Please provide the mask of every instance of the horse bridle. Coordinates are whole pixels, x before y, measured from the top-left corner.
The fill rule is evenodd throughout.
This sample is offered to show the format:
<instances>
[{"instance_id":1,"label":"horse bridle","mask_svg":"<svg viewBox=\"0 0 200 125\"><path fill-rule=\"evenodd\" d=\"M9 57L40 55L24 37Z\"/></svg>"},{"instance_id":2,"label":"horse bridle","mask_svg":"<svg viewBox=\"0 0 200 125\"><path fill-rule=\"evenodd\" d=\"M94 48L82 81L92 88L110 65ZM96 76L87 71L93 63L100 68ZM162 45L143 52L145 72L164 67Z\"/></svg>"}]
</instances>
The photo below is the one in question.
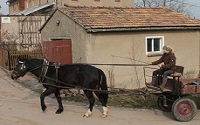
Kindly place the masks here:
<instances>
[{"instance_id":1,"label":"horse bridle","mask_svg":"<svg viewBox=\"0 0 200 125\"><path fill-rule=\"evenodd\" d=\"M40 68L42 68L41 73L39 76L39 82L43 83L41 82L43 82L45 78L48 78L46 76L48 69L50 65L48 64L50 64L48 60L45 58L44 57L43 65L42 66L38 66L32 69L27 71L26 73L20 73L14 70L13 73L20 75L18 76L23 76L28 72L30 72L36 70ZM55 80L57 84L59 82L58 77L58 69L59 69L61 64L57 62L55 63L53 63L55 64L51 66L55 66L56 72L56 80ZM24 63L25 62L20 61L18 62L22 64L22 68L24 64Z\"/></svg>"},{"instance_id":2,"label":"horse bridle","mask_svg":"<svg viewBox=\"0 0 200 125\"><path fill-rule=\"evenodd\" d=\"M21 76L23 76L28 72L30 72L38 69L44 66L39 66L34 68L30 70L29 70L25 73L19 73L18 71L14 70L13 69L13 73L17 74ZM23 67L24 63L25 62L19 61L19 63L22 63L22 67Z\"/></svg>"}]
</instances>

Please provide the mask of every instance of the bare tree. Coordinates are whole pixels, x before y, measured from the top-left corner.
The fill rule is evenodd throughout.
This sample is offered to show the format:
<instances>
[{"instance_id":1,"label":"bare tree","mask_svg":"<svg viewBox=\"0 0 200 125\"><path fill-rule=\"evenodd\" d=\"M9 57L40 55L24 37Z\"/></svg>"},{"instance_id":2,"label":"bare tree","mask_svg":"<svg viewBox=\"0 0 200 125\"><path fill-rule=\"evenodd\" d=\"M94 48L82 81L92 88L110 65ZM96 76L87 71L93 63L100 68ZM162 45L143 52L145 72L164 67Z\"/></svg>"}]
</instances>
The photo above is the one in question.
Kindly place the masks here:
<instances>
[{"instance_id":1,"label":"bare tree","mask_svg":"<svg viewBox=\"0 0 200 125\"><path fill-rule=\"evenodd\" d=\"M165 7L165 6L175 10L178 12L183 13L189 15L190 15L189 4L188 5L187 0L136 0L135 3L136 7Z\"/></svg>"}]
</instances>

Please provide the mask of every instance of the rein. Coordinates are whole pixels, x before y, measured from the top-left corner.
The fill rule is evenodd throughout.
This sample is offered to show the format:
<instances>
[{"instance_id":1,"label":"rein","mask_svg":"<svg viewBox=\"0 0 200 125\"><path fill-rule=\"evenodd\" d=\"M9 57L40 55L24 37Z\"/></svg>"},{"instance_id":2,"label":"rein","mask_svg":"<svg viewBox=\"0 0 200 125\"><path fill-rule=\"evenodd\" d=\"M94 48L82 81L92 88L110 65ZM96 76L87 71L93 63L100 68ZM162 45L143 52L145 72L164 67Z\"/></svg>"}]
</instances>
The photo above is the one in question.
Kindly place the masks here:
<instances>
[{"instance_id":1,"label":"rein","mask_svg":"<svg viewBox=\"0 0 200 125\"><path fill-rule=\"evenodd\" d=\"M40 68L42 68L38 78L39 78L39 83L41 84L50 86L63 89L78 89L85 90L93 92L103 93L108 94L115 94L115 93L119 94L119 92L118 91L104 90L98 89L100 90L95 89L91 89L80 86L75 85L65 82L59 80L58 77L58 73L60 66L62 66L64 65L57 62L50 65L50 63L46 60L44 58L43 64L32 69L28 70L28 72L31 72ZM108 64L110 63L106 64L105 63L103 64L93 64L81 63L79 64L86 65L103 65L120 66L145 66L149 64ZM47 72L50 66L54 66L56 70L55 69L56 74L56 78L51 78L47 76L46 77L47 73ZM54 84L46 83L44 81L45 79L53 81L58 84ZM16 72L16 74L20 75L21 76L25 75L27 73L23 74L20 74ZM72 65L70 64L65 64L68 65ZM15 71L16 70L12 71L15 72ZM141 92L137 93L140 94L140 93ZM21 63L23 63L22 61Z\"/></svg>"},{"instance_id":2,"label":"rein","mask_svg":"<svg viewBox=\"0 0 200 125\"><path fill-rule=\"evenodd\" d=\"M105 90L98 90L85 88L78 86L74 85L58 80L58 69L60 68L61 64L59 63L54 63L54 65L49 65L49 63L45 58L42 66L39 66L29 71L33 71L38 69L42 67L42 71L39 77L39 83L44 84L42 85L47 85L59 88L68 89L73 89L73 88L85 90L89 91L98 92L105 93L109 93L109 91ZM49 76L46 76L49 66L55 66L56 72L56 79L48 77ZM58 84L56 85L55 85L47 83L43 83L44 81L44 79L48 79L49 80L54 81ZM60 83L66 85L68 86L61 86Z\"/></svg>"},{"instance_id":3,"label":"rein","mask_svg":"<svg viewBox=\"0 0 200 125\"><path fill-rule=\"evenodd\" d=\"M124 95L127 94L133 94L140 95L144 95L148 94L148 93L142 90L134 91L133 92L129 90L127 91L129 92L125 92L125 89L124 92L116 91L117 90L98 90L85 88L78 86L73 85L69 84L71 85L68 84L68 86L55 85L47 83L41 83L41 84L55 87L63 89L78 89L90 91L95 92L109 94L115 94L113 95L118 94L116 95L120 94L122 95L124 93ZM55 79L45 76L44 78L54 81L56 81ZM58 82L63 84L67 84L66 82L60 81L58 79Z\"/></svg>"},{"instance_id":4,"label":"rein","mask_svg":"<svg viewBox=\"0 0 200 125\"><path fill-rule=\"evenodd\" d=\"M109 91L107 90L101 90L89 89L74 85L70 84L68 84L65 82L58 80L45 76L43 77L46 79L48 79L54 81L58 81L56 82L61 83L66 85L68 86L55 85L47 83L40 83L42 84L51 86L64 89L74 89L72 88L85 90L96 92L107 93L109 93Z\"/></svg>"},{"instance_id":5,"label":"rein","mask_svg":"<svg viewBox=\"0 0 200 125\"><path fill-rule=\"evenodd\" d=\"M36 70L44 66L39 66L35 68L28 71L29 72Z\"/></svg>"},{"instance_id":6,"label":"rein","mask_svg":"<svg viewBox=\"0 0 200 125\"><path fill-rule=\"evenodd\" d=\"M45 58L42 66L39 66L28 71L30 72L38 69L42 67L42 69L41 73L39 77L39 83L44 84L42 85L47 85L59 88L66 89L71 89L75 88L76 89L80 89L90 91L104 93L113 93L107 90L98 90L85 88L78 86L70 84L69 83L58 80L58 70L62 64L61 64L57 62L52 65L49 65L49 60L48 62ZM91 64L81 63L84 65L104 65L119 66L146 66L150 64ZM49 66L54 66L56 70L56 79L48 77L49 76L46 76ZM45 79L52 80L50 81L54 81L58 84L56 85L55 85L47 83L43 83ZM62 86L59 84L63 84L68 86Z\"/></svg>"}]
</instances>

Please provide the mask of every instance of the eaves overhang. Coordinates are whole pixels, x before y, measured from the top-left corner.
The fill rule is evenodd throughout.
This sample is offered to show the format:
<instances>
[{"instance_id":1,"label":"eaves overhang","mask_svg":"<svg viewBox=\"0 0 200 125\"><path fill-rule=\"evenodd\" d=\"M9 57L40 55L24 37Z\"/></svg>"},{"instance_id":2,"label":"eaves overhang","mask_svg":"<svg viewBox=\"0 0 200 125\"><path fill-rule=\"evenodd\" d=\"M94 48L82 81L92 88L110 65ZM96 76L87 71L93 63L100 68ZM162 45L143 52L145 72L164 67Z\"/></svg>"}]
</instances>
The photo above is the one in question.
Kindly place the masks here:
<instances>
[{"instance_id":1,"label":"eaves overhang","mask_svg":"<svg viewBox=\"0 0 200 125\"><path fill-rule=\"evenodd\" d=\"M200 30L200 26L193 27L183 26L181 27L140 27L124 28L83 28L89 33L104 32L115 32L130 31L146 31L157 30L161 31L166 30Z\"/></svg>"}]
</instances>

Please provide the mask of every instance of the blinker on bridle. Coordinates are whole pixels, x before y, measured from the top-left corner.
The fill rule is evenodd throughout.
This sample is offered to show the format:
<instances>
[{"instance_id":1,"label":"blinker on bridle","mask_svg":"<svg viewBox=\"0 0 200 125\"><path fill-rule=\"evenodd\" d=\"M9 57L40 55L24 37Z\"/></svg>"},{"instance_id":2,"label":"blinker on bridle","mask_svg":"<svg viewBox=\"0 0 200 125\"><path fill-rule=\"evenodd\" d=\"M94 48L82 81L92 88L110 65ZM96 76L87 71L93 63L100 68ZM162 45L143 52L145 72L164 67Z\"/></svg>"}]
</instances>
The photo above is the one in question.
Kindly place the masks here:
<instances>
[{"instance_id":1,"label":"blinker on bridle","mask_svg":"<svg viewBox=\"0 0 200 125\"><path fill-rule=\"evenodd\" d=\"M26 67L24 64L24 62L20 61L19 60L19 64L22 64L23 65L19 68L23 70L23 68L27 68ZM30 72L38 69L42 67L43 66L39 66L37 67L32 69L26 72ZM14 70L13 72L16 74L24 75L24 73L19 73L18 71ZM26 74L26 73L25 72L25 74Z\"/></svg>"}]
</instances>

